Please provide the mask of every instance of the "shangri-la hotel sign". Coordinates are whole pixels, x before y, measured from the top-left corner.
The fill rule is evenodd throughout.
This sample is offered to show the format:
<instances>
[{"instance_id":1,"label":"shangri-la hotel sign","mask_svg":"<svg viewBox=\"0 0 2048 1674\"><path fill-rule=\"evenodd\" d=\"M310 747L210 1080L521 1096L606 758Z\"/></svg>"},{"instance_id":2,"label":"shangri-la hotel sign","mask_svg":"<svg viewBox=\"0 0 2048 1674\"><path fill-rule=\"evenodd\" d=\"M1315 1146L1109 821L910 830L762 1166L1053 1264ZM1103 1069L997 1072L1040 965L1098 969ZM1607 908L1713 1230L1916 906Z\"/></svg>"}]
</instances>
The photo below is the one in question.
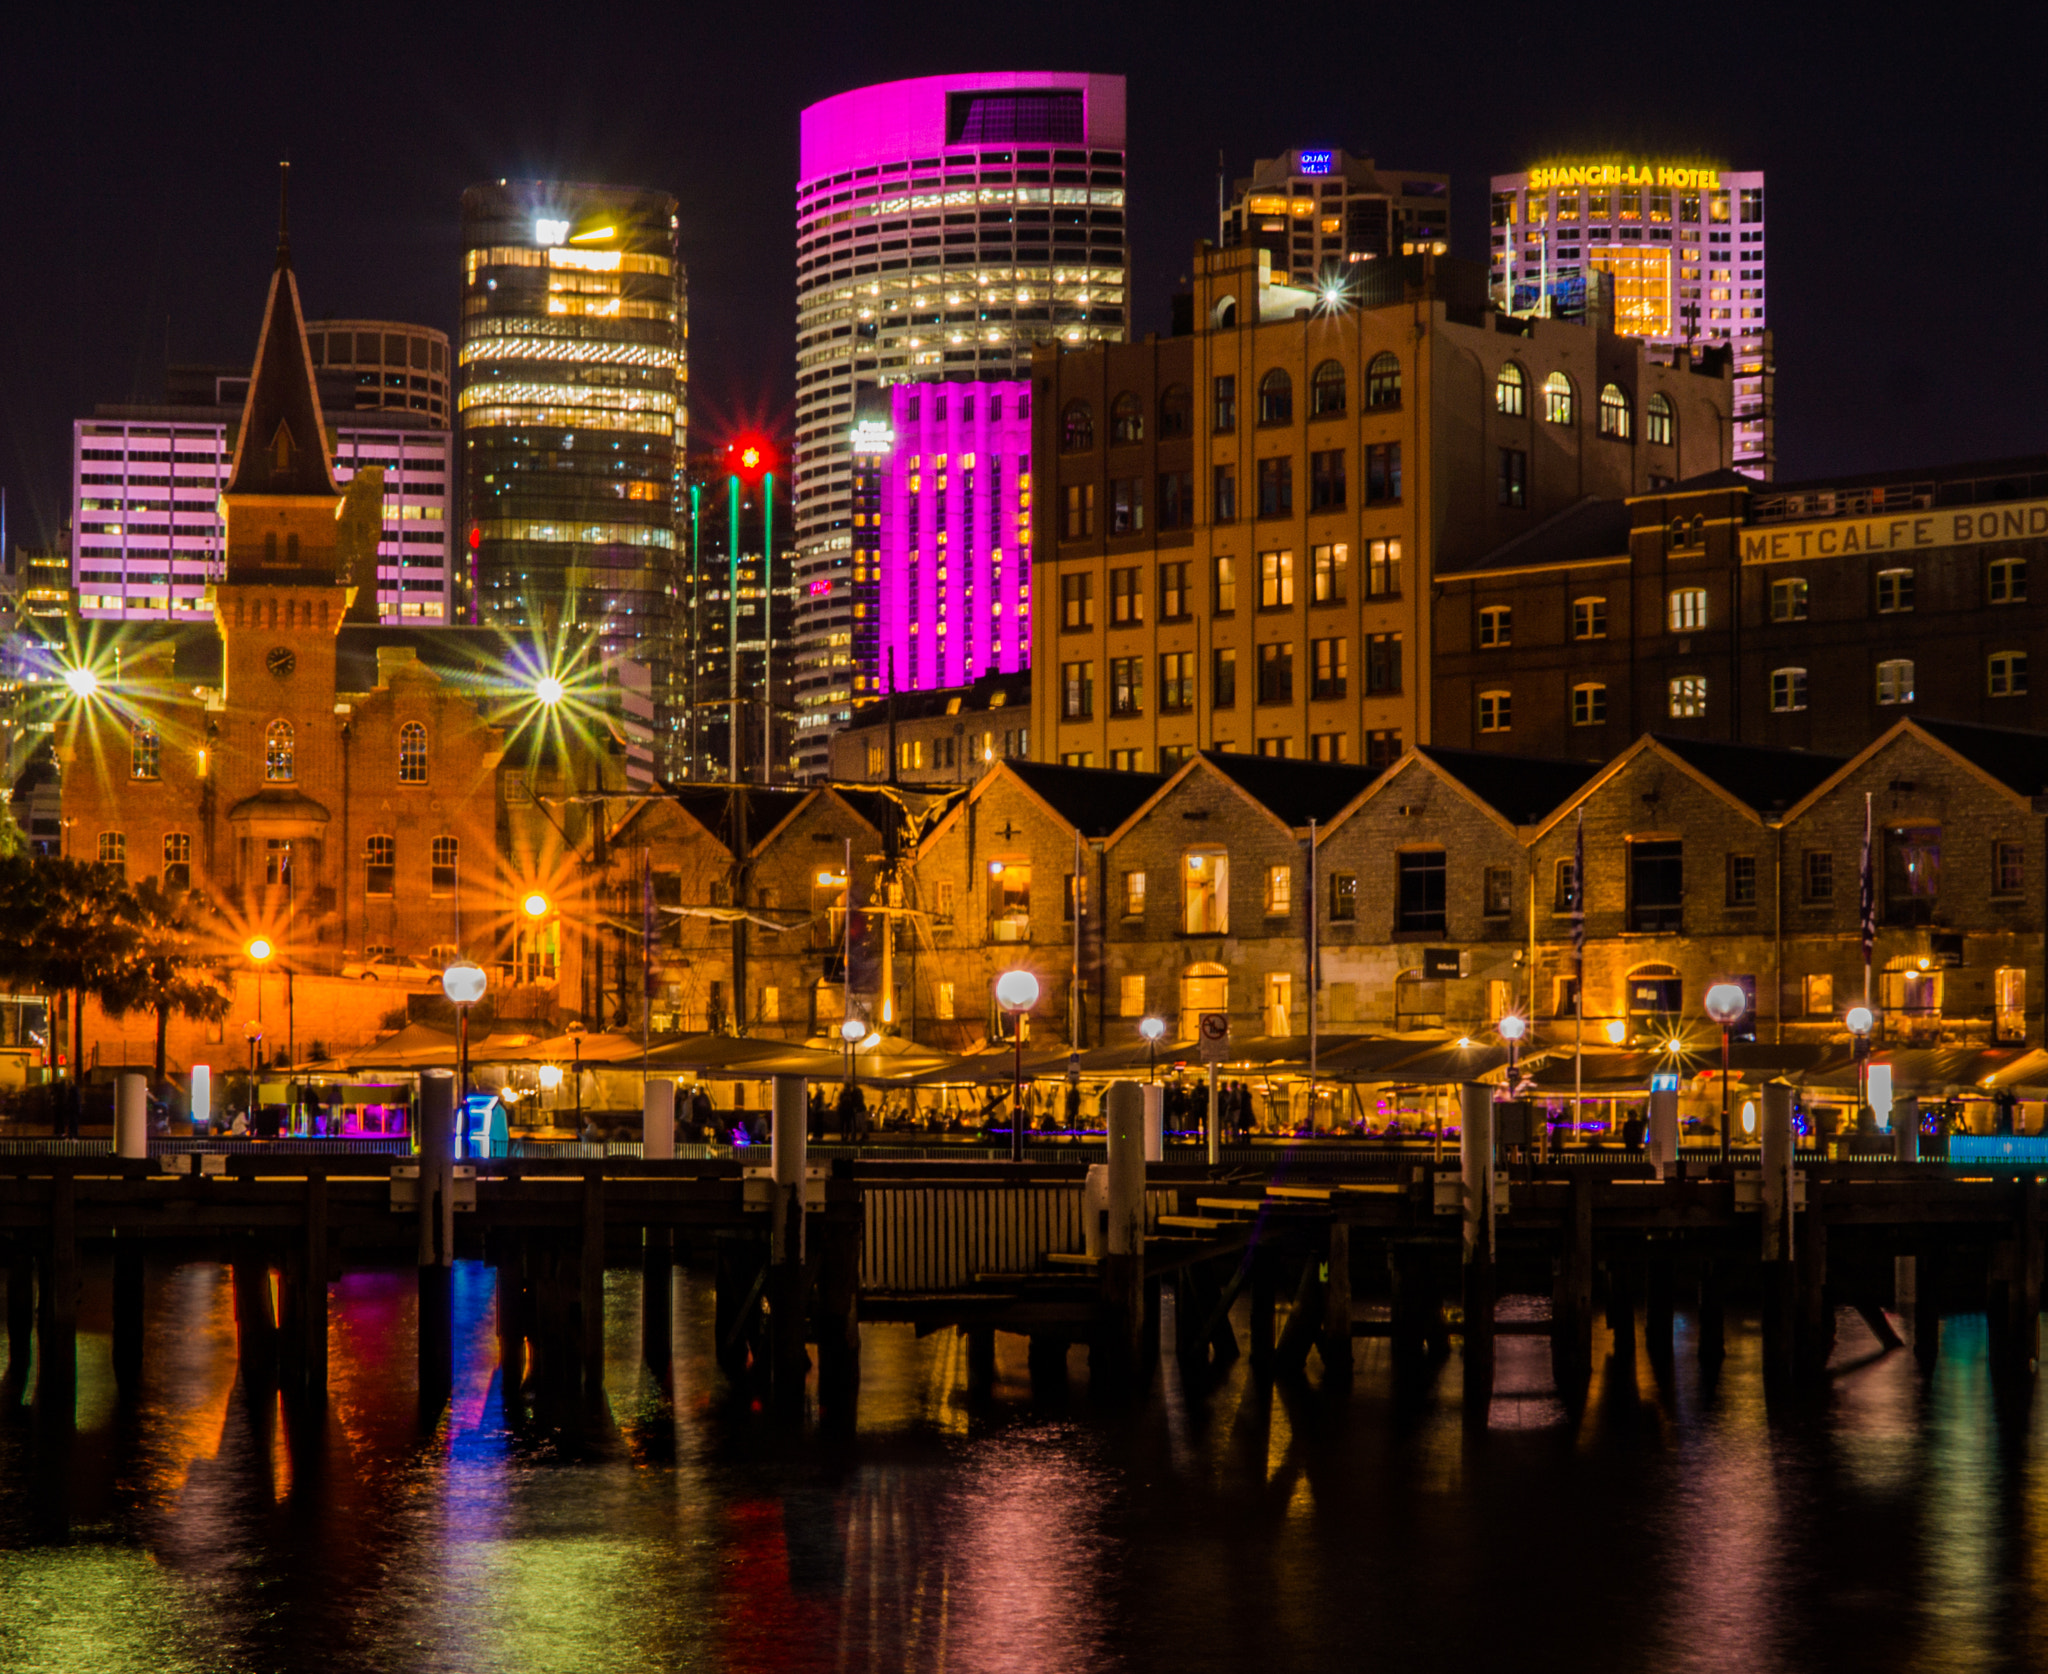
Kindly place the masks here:
<instances>
[{"instance_id":1,"label":"shangri-la hotel sign","mask_svg":"<svg viewBox=\"0 0 2048 1674\"><path fill-rule=\"evenodd\" d=\"M1719 169L1663 164L1590 163L1553 165L1530 169L1528 176L1528 190L1583 186L1661 187L1681 189L1720 189Z\"/></svg>"}]
</instances>

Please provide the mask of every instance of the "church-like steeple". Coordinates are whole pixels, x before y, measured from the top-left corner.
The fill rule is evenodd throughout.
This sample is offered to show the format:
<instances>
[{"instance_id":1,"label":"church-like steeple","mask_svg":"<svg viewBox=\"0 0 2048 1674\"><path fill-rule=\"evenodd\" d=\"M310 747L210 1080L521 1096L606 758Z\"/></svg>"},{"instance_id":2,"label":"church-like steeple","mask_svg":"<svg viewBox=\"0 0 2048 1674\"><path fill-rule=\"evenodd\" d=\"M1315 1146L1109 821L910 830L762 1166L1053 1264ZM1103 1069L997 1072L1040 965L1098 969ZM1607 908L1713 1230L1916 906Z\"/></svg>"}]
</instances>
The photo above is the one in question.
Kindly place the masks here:
<instances>
[{"instance_id":1,"label":"church-like steeple","mask_svg":"<svg viewBox=\"0 0 2048 1674\"><path fill-rule=\"evenodd\" d=\"M289 252L288 163L281 166L280 224L276 263L226 494L234 496L340 496L333 480L322 414Z\"/></svg>"}]
</instances>

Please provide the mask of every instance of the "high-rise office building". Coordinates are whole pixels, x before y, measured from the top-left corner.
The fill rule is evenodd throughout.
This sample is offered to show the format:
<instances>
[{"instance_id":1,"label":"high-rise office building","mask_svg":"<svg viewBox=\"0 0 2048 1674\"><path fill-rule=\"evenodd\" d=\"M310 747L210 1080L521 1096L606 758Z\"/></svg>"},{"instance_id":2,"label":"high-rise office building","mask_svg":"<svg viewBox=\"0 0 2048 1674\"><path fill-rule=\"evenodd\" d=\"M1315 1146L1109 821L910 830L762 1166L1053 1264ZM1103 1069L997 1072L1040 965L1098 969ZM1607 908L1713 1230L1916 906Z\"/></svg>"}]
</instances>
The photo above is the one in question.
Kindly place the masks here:
<instances>
[{"instance_id":1,"label":"high-rise office building","mask_svg":"<svg viewBox=\"0 0 2048 1674\"><path fill-rule=\"evenodd\" d=\"M1641 338L1665 359L1681 349L1729 348L1734 362L1733 462L1736 469L1768 479L1775 467L1773 346L1767 327L1765 268L1765 176L1762 171L1734 172L1695 163L1567 160L1492 178L1492 284L1497 305L1516 313L1572 313L1585 305L1588 275L1597 271L1610 275L1612 327L1617 333Z\"/></svg>"},{"instance_id":2,"label":"high-rise office building","mask_svg":"<svg viewBox=\"0 0 2048 1674\"><path fill-rule=\"evenodd\" d=\"M71 584L80 615L95 619L208 619L207 589L223 578L226 549L218 502L226 483L251 379L249 369L173 365L161 404L101 404L90 418L74 422ZM329 435L334 480L345 487L368 467L383 470L382 519L377 540L375 618L430 625L453 620L451 438L430 389L418 392L385 383L385 345L397 365L438 363L445 381L449 339L429 327L376 321L347 323L350 347L343 352L330 323L307 328L308 349ZM378 361L374 384L359 381L371 362L352 359L357 338ZM330 343L345 359L324 360Z\"/></svg>"},{"instance_id":3,"label":"high-rise office building","mask_svg":"<svg viewBox=\"0 0 2048 1674\"><path fill-rule=\"evenodd\" d=\"M1441 173L1380 169L1370 157L1356 157L1340 149L1309 149L1257 161L1250 177L1236 179L1228 205L1222 209L1222 247L1255 246L1269 251L1275 281L1306 286L1327 284L1349 265L1396 256L1417 245L1441 255L1449 243L1449 176Z\"/></svg>"},{"instance_id":4,"label":"high-rise office building","mask_svg":"<svg viewBox=\"0 0 2048 1674\"><path fill-rule=\"evenodd\" d=\"M602 658L645 661L653 671L660 770L673 768L681 718L675 690L676 496L687 426L686 319L675 200L666 194L615 186L503 180L467 189L462 200L463 287L456 425L464 534L471 556L475 619L499 628L589 640Z\"/></svg>"},{"instance_id":5,"label":"high-rise office building","mask_svg":"<svg viewBox=\"0 0 2048 1674\"><path fill-rule=\"evenodd\" d=\"M307 322L308 345L324 399L341 396L345 379L354 381L354 399L329 405L365 410L401 410L424 413L439 427L447 429L451 412L449 342L446 334L434 329L373 320L328 320Z\"/></svg>"},{"instance_id":6,"label":"high-rise office building","mask_svg":"<svg viewBox=\"0 0 2048 1674\"><path fill-rule=\"evenodd\" d=\"M857 89L808 107L802 115L797 221L798 331L796 456L798 767L809 776L826 771L830 733L883 689L879 631L883 578L872 544L855 540L871 511L857 508L853 426L862 398L899 383L1014 380L1037 344L1121 340L1126 333L1125 91L1122 77L1079 73L1005 72L923 78ZM872 468L860 473L863 499L879 493Z\"/></svg>"}]
</instances>

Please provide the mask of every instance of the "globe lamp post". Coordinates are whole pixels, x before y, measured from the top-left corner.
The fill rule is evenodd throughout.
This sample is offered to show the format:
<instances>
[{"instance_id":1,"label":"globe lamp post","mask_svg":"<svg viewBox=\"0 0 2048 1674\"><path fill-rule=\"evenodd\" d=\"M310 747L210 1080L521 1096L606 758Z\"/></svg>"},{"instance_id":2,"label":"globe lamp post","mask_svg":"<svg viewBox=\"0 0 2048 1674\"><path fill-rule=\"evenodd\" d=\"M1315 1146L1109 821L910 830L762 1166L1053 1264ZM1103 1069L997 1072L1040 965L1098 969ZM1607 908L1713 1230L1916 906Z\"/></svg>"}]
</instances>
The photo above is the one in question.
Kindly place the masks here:
<instances>
[{"instance_id":1,"label":"globe lamp post","mask_svg":"<svg viewBox=\"0 0 2048 1674\"><path fill-rule=\"evenodd\" d=\"M1156 1082L1156 1057L1158 1044L1165 1031L1164 1021L1157 1017L1146 1017L1139 1024L1139 1032L1148 1041L1149 1055L1148 1080Z\"/></svg>"},{"instance_id":2,"label":"globe lamp post","mask_svg":"<svg viewBox=\"0 0 2048 1674\"><path fill-rule=\"evenodd\" d=\"M1732 1029L1748 1010L1748 996L1738 984L1718 983L1709 988L1704 999L1705 1008L1710 1018L1720 1026L1722 1045L1721 1106L1720 1141L1721 1159L1728 1162L1732 1154L1732 1134L1730 1120L1730 1065Z\"/></svg>"},{"instance_id":3,"label":"globe lamp post","mask_svg":"<svg viewBox=\"0 0 2048 1674\"><path fill-rule=\"evenodd\" d=\"M487 986L487 976L482 968L465 959L459 959L445 968L441 978L444 993L458 1011L458 1098L457 1145L466 1153L469 1080L468 1018L470 1007L483 996Z\"/></svg>"},{"instance_id":4,"label":"globe lamp post","mask_svg":"<svg viewBox=\"0 0 2048 1674\"><path fill-rule=\"evenodd\" d=\"M1860 1130L1862 1123L1862 1113L1868 1102L1867 1080L1868 1060L1875 1023L1875 1015L1868 1006L1860 1005L1850 1008L1843 1019L1852 1037L1852 1049L1857 1075L1857 1125Z\"/></svg>"},{"instance_id":5,"label":"globe lamp post","mask_svg":"<svg viewBox=\"0 0 2048 1674\"><path fill-rule=\"evenodd\" d=\"M1009 1017L1013 1042L1013 1096L1011 1142L1011 1158L1017 1162L1023 1161L1023 1126L1021 1052L1029 1013L1038 1000L1040 991L1037 979L1028 971L1017 969L1003 973L996 981L995 996L999 1007Z\"/></svg>"}]
</instances>

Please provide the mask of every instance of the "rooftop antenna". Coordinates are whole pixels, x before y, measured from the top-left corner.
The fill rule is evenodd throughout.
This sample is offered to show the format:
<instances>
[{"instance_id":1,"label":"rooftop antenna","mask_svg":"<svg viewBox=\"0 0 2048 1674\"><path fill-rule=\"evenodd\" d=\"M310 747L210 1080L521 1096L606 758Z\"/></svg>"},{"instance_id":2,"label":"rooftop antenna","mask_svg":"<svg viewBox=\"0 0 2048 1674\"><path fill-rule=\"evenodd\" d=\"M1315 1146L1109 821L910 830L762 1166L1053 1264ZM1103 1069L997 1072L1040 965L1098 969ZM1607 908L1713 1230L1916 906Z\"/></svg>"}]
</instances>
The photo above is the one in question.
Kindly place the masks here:
<instances>
[{"instance_id":1,"label":"rooftop antenna","mask_svg":"<svg viewBox=\"0 0 2048 1674\"><path fill-rule=\"evenodd\" d=\"M277 253L277 264L280 269L290 266L289 226L289 160L280 160L280 173L279 231Z\"/></svg>"},{"instance_id":2,"label":"rooftop antenna","mask_svg":"<svg viewBox=\"0 0 2048 1674\"><path fill-rule=\"evenodd\" d=\"M1226 196L1226 165L1224 151L1219 147L1218 162L1218 246L1225 244L1225 230L1227 219Z\"/></svg>"}]
</instances>

